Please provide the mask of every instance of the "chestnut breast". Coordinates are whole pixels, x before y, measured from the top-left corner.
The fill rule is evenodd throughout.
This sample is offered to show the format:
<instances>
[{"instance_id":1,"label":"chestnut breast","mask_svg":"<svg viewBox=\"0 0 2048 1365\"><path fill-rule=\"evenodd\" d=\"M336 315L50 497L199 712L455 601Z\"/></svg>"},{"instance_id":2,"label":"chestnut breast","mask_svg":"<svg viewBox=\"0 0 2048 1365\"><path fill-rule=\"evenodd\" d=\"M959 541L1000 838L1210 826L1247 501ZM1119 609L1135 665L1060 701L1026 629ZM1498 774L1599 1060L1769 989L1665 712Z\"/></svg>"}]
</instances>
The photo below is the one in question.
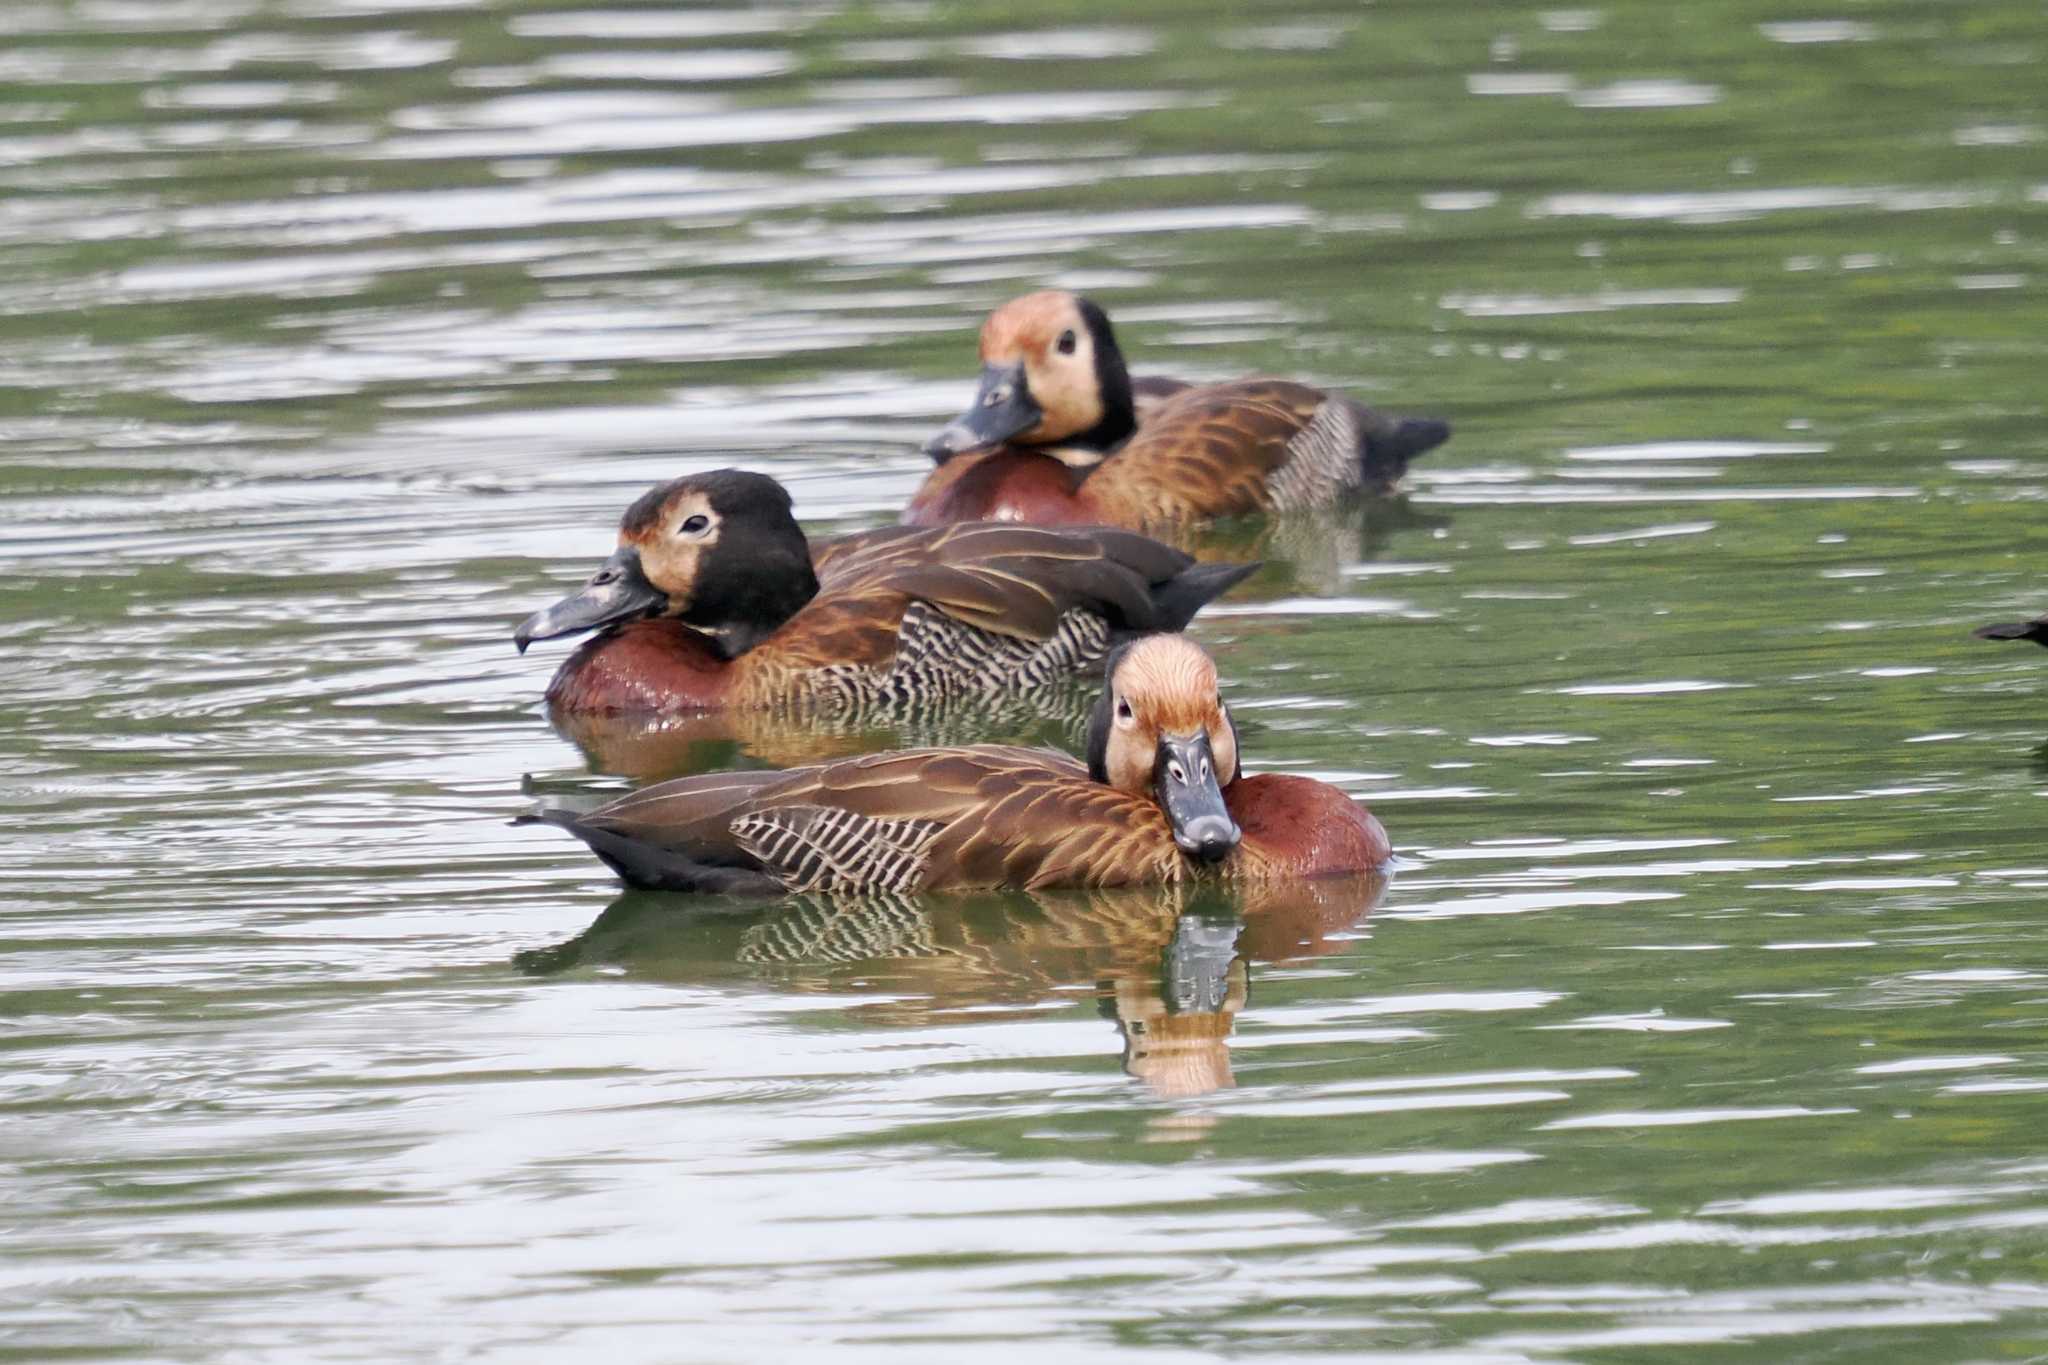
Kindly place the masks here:
<instances>
[{"instance_id":1,"label":"chestnut breast","mask_svg":"<svg viewBox=\"0 0 2048 1365\"><path fill-rule=\"evenodd\" d=\"M1076 487L1076 473L1052 456L1010 448L958 455L931 472L901 519L911 525L937 525L963 521L1005 521L1044 526L1105 524L1105 518Z\"/></svg>"},{"instance_id":2,"label":"chestnut breast","mask_svg":"<svg viewBox=\"0 0 2048 1365\"><path fill-rule=\"evenodd\" d=\"M1384 864L1391 856L1391 846L1383 827L1371 813L1339 789L1313 779L1285 774L1263 774L1241 778L1225 790L1226 807L1243 832L1242 852L1267 865L1266 872L1310 876L1365 872Z\"/></svg>"},{"instance_id":3,"label":"chestnut breast","mask_svg":"<svg viewBox=\"0 0 2048 1365\"><path fill-rule=\"evenodd\" d=\"M599 712L629 711L655 714L684 712L723 705L733 679L732 665L720 656L707 637L675 620L650 619L633 622L603 633L581 644L559 668L546 693L549 704L572 711Z\"/></svg>"}]
</instances>

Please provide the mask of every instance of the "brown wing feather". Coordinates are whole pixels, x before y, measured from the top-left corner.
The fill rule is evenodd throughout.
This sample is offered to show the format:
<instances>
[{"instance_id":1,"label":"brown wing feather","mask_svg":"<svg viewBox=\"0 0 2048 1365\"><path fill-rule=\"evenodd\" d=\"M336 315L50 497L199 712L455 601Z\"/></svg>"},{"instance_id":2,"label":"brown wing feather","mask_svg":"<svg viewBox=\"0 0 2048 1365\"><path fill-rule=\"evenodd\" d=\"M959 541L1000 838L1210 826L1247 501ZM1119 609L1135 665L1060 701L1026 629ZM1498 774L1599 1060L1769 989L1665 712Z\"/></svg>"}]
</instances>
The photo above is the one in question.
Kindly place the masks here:
<instances>
[{"instance_id":1,"label":"brown wing feather","mask_svg":"<svg viewBox=\"0 0 2048 1365\"><path fill-rule=\"evenodd\" d=\"M908 526L887 526L859 531L826 540L811 542L812 564L823 588L849 573L857 574L876 556L891 554L896 542L917 534L917 528Z\"/></svg>"},{"instance_id":2,"label":"brown wing feather","mask_svg":"<svg viewBox=\"0 0 2048 1365\"><path fill-rule=\"evenodd\" d=\"M585 823L635 839L704 856L735 850L727 829L734 813L748 809L764 793L819 770L814 767L775 772L723 772L699 775L654 784L623 796L585 815Z\"/></svg>"},{"instance_id":3,"label":"brown wing feather","mask_svg":"<svg viewBox=\"0 0 2048 1365\"><path fill-rule=\"evenodd\" d=\"M1258 511L1268 506L1267 480L1291 458L1290 444L1304 431L1328 396L1320 390L1283 380L1257 379L1185 389L1161 399L1135 435L1089 476L1082 494L1122 522L1184 520Z\"/></svg>"},{"instance_id":4,"label":"brown wing feather","mask_svg":"<svg viewBox=\"0 0 2048 1365\"><path fill-rule=\"evenodd\" d=\"M1105 886L1174 881L1185 868L1163 814L1155 804L1088 779L1083 772L1024 779L971 820L950 824L930 847L923 886L929 888Z\"/></svg>"},{"instance_id":5,"label":"brown wing feather","mask_svg":"<svg viewBox=\"0 0 2048 1365\"><path fill-rule=\"evenodd\" d=\"M1192 561L1177 551L1133 535L1091 530L1063 531L1009 524L971 523L944 528L924 559L891 570L888 585L906 596L928 602L954 618L986 630L1033 640L1048 638L1065 612L1085 608L1119 625L1141 625L1150 621L1152 587L1186 568Z\"/></svg>"},{"instance_id":6,"label":"brown wing feather","mask_svg":"<svg viewBox=\"0 0 2048 1365\"><path fill-rule=\"evenodd\" d=\"M958 523L934 528L893 527L862 533L855 544L833 543L818 595L750 656L750 667L767 673L845 665L883 666L894 656L897 630L909 603L922 600L956 620L990 632L1036 642L1052 637L1066 612L1080 609L1102 616L1114 628L1152 629L1157 615L1152 590L1195 562L1178 550L1137 534L1108 528L1056 529L1001 523Z\"/></svg>"},{"instance_id":7,"label":"brown wing feather","mask_svg":"<svg viewBox=\"0 0 2048 1365\"><path fill-rule=\"evenodd\" d=\"M1166 401L1195 386L1190 382L1167 376L1132 376L1131 385L1135 413L1140 425L1152 419Z\"/></svg>"},{"instance_id":8,"label":"brown wing feather","mask_svg":"<svg viewBox=\"0 0 2048 1365\"><path fill-rule=\"evenodd\" d=\"M697 775L657 783L620 797L585 818L622 834L664 842L675 836L691 836L734 815L780 805L803 804L834 805L879 818L954 820L989 796L984 784L1000 784L1014 776L1050 772L1087 779L1084 765L1058 751L1017 746L975 745L944 749L908 750L868 755L780 771L739 771Z\"/></svg>"},{"instance_id":9,"label":"brown wing feather","mask_svg":"<svg viewBox=\"0 0 2048 1365\"><path fill-rule=\"evenodd\" d=\"M720 773L663 782L621 798L585 817L585 823L628 837L722 863L756 861L733 830L735 820L799 808L838 809L878 820L942 825L918 884L926 888L1070 885L1102 886L1174 879L1181 865L1163 815L1154 804L1094 782L1076 759L1057 751L988 745L874 755L777 773Z\"/></svg>"}]
</instances>

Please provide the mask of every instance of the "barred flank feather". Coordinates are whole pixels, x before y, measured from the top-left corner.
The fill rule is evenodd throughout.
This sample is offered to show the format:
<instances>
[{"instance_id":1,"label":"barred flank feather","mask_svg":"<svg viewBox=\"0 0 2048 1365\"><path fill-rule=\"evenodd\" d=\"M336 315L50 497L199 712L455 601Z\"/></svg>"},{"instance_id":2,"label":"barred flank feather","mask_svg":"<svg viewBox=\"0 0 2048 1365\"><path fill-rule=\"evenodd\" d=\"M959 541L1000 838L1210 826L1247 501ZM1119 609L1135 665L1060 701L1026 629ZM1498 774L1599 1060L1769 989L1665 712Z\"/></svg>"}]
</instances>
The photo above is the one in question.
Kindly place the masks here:
<instances>
[{"instance_id":1,"label":"barred flank feather","mask_svg":"<svg viewBox=\"0 0 2048 1365\"><path fill-rule=\"evenodd\" d=\"M1101 658L1106 651L1109 629L1102 616L1076 609L1063 613L1053 634L1044 641L1025 640L967 625L922 602L913 602L906 611L899 632L899 645L889 673L889 690L900 695L918 695L941 689L963 692L995 692L1044 686Z\"/></svg>"},{"instance_id":2,"label":"barred flank feather","mask_svg":"<svg viewBox=\"0 0 2048 1365\"><path fill-rule=\"evenodd\" d=\"M881 704L907 705L964 696L987 695L1046 687L1100 659L1107 652L1109 625L1100 615L1077 609L1064 613L1050 637L1042 641L1022 639L969 625L922 601L913 601L905 611L898 632L897 650L887 669L841 666L816 670L808 681L815 695L840 709L867 710Z\"/></svg>"},{"instance_id":3,"label":"barred flank feather","mask_svg":"<svg viewBox=\"0 0 2048 1365\"><path fill-rule=\"evenodd\" d=\"M840 889L914 890L926 864L926 851L945 826L940 822L914 819L892 820L863 816L842 808L813 805L776 806L734 818L729 828L742 849L762 863L792 891Z\"/></svg>"},{"instance_id":4,"label":"barred flank feather","mask_svg":"<svg viewBox=\"0 0 2048 1365\"><path fill-rule=\"evenodd\" d=\"M1359 486L1361 478L1360 452L1362 435L1352 405L1339 397L1322 402L1307 425L1287 443L1288 460L1271 474L1267 486L1271 509L1284 512L1320 506Z\"/></svg>"}]
</instances>

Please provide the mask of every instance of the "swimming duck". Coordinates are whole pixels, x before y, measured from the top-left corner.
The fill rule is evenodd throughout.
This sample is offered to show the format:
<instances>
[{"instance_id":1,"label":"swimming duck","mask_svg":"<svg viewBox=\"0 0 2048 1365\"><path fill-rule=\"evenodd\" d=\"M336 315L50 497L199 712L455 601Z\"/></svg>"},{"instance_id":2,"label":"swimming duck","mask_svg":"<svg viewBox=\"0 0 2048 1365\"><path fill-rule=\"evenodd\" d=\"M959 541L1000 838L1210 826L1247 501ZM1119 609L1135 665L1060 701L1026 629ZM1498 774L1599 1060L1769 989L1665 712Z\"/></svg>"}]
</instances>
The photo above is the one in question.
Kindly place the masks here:
<instances>
[{"instance_id":1,"label":"swimming duck","mask_svg":"<svg viewBox=\"0 0 2048 1365\"><path fill-rule=\"evenodd\" d=\"M723 707L762 708L802 701L847 710L1033 687L1095 662L1122 634L1181 629L1202 605L1252 572L1256 565L1205 564L1140 535L1112 529L1070 530L969 523L933 529L887 527L812 550L794 517L788 492L766 475L728 468L675 479L640 497L622 518L617 549L578 592L523 621L513 633L522 654L532 641L598 629L556 672L546 695L554 711L668 714Z\"/></svg>"},{"instance_id":2,"label":"swimming duck","mask_svg":"<svg viewBox=\"0 0 2048 1365\"><path fill-rule=\"evenodd\" d=\"M980 336L982 375L973 403L924 447L939 464L914 496L902 520L920 526L960 520L1009 520L1048 525L1109 524L1144 530L1248 512L1287 511L1326 504L1351 491L1386 491L1402 476L1411 460L1447 439L1451 428L1441 420L1395 417L1309 385L1266 377L1202 386L1164 377L1132 380L1103 309L1071 292L1043 291L1009 301L988 317Z\"/></svg>"},{"instance_id":3,"label":"swimming duck","mask_svg":"<svg viewBox=\"0 0 2048 1365\"><path fill-rule=\"evenodd\" d=\"M1365 872L1391 856L1387 836L1376 818L1336 787L1295 775L1241 776L1237 737L1208 654L1183 636L1161 634L1122 644L1109 656L1083 763L1059 751L982 745L882 753L779 772L729 772L677 779L647 787L582 815L553 809L520 818L559 825L583 841L627 883L656 889L762 895L821 890L876 892L1174 883L1204 873L1254 881Z\"/></svg>"},{"instance_id":4,"label":"swimming duck","mask_svg":"<svg viewBox=\"0 0 2048 1365\"><path fill-rule=\"evenodd\" d=\"M2048 615L2043 615L2028 621L1990 624L1979 628L1972 632L1975 638L2005 640L2014 639L2029 640L2048 648Z\"/></svg>"}]
</instances>

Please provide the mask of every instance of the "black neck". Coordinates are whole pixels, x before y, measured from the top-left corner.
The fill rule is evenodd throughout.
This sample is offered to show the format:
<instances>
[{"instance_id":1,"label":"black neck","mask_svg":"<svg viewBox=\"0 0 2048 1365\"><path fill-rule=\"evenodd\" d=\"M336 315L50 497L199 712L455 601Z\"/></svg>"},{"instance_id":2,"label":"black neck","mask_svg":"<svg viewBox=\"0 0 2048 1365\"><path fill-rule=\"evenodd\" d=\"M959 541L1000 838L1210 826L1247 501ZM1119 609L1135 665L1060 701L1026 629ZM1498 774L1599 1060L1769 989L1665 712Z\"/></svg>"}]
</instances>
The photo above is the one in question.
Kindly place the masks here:
<instances>
[{"instance_id":1,"label":"black neck","mask_svg":"<svg viewBox=\"0 0 2048 1365\"><path fill-rule=\"evenodd\" d=\"M1106 767L1108 742L1111 725L1111 700L1106 688L1103 695L1099 697L1091 713L1087 729L1085 750L1090 778L1099 783L1107 784L1109 780Z\"/></svg>"},{"instance_id":2,"label":"black neck","mask_svg":"<svg viewBox=\"0 0 2048 1365\"><path fill-rule=\"evenodd\" d=\"M1106 452L1120 446L1136 429L1135 405L1128 368L1114 337L1108 318L1098 306L1086 299L1080 299L1078 306L1092 339L1097 381L1104 415L1094 426L1062 443Z\"/></svg>"},{"instance_id":3,"label":"black neck","mask_svg":"<svg viewBox=\"0 0 2048 1365\"><path fill-rule=\"evenodd\" d=\"M1118 644L1107 654L1102 665L1102 690L1090 715L1086 735L1085 755L1092 780L1106 784L1110 781L1107 771L1107 749L1111 732L1114 689L1112 683L1116 670L1139 637L1133 637Z\"/></svg>"},{"instance_id":4,"label":"black neck","mask_svg":"<svg viewBox=\"0 0 2048 1365\"><path fill-rule=\"evenodd\" d=\"M708 557L691 605L681 619L712 636L727 659L745 652L781 627L817 595L818 585L806 540L792 522L784 533L763 535L755 528L742 528L737 522L726 525L724 536L748 535Z\"/></svg>"}]
</instances>

